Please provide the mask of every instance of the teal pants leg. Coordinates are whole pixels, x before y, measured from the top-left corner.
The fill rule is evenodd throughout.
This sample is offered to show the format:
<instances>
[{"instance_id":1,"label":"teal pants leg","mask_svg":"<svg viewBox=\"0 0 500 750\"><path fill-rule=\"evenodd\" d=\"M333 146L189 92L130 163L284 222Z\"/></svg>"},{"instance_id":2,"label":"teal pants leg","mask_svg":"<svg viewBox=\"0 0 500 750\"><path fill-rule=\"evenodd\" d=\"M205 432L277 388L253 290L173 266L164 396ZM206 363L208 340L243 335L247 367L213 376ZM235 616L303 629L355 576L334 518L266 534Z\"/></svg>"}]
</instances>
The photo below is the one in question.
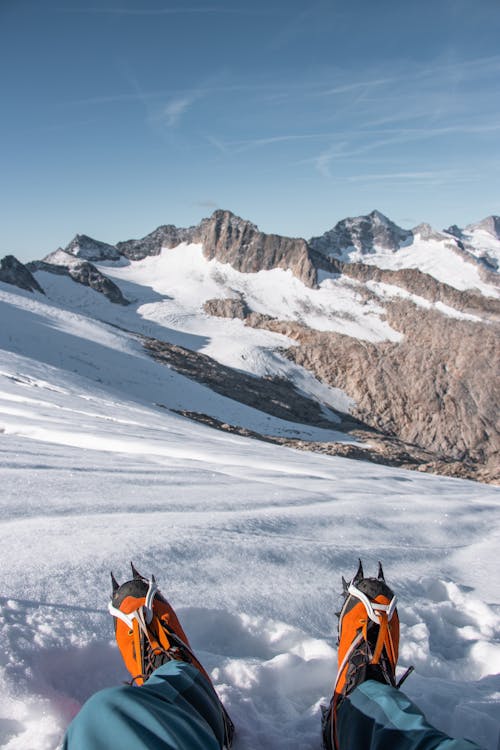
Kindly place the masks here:
<instances>
[{"instance_id":1,"label":"teal pants leg","mask_svg":"<svg viewBox=\"0 0 500 750\"><path fill-rule=\"evenodd\" d=\"M390 686L369 679L357 687L340 705L337 714L337 739L340 750L478 750L478 746L467 740L452 739L429 724L419 709L400 691Z\"/></svg>"},{"instance_id":2,"label":"teal pants leg","mask_svg":"<svg viewBox=\"0 0 500 750\"><path fill-rule=\"evenodd\" d=\"M87 701L68 729L63 746L63 750L222 750L224 736L223 721L220 705L210 685L194 666L179 661L171 661L158 668L143 686L135 687L126 685L99 691Z\"/></svg>"}]
</instances>

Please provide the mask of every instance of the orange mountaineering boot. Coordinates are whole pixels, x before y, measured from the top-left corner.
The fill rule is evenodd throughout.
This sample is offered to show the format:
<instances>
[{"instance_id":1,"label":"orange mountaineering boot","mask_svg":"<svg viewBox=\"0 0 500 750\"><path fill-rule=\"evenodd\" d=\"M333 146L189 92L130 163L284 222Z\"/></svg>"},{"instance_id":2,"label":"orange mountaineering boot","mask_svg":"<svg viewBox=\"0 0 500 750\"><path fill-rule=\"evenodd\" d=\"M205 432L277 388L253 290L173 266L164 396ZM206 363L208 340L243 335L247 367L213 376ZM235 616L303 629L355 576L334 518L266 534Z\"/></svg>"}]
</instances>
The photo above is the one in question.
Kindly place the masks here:
<instances>
[{"instance_id":1,"label":"orange mountaineering boot","mask_svg":"<svg viewBox=\"0 0 500 750\"><path fill-rule=\"evenodd\" d=\"M399 619L396 607L397 599L393 592L386 583L380 562L377 578L364 578L361 560L356 574L349 584L343 578L344 594L344 603L339 614L338 631L338 670L330 705L323 708L323 742L326 750L340 750L336 734L336 719L337 711L344 698L365 680L375 680L396 687L395 677L399 644ZM399 686L411 670L396 685Z\"/></svg>"},{"instance_id":2,"label":"orange mountaineering boot","mask_svg":"<svg viewBox=\"0 0 500 750\"><path fill-rule=\"evenodd\" d=\"M107 607L115 619L115 635L118 646L126 667L132 678L132 684L140 686L144 684L156 669L168 661L177 660L194 665L204 676L215 692L211 679L193 652L188 639L172 607L159 591L154 576L149 580L140 574L131 563L133 578L120 586L111 573L113 589L111 601ZM223 713L225 734L225 747L230 748L235 727L218 698Z\"/></svg>"}]
</instances>

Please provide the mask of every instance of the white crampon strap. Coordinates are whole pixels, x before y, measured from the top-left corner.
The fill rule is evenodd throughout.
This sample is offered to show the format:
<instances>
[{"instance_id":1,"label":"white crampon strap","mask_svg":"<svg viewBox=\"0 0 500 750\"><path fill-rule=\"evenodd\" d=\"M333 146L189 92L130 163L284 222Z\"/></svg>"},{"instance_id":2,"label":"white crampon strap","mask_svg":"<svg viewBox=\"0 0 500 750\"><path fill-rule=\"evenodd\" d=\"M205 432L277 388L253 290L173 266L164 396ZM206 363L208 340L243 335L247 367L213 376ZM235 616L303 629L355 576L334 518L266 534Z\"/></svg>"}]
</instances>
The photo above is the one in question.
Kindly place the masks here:
<instances>
[{"instance_id":1,"label":"white crampon strap","mask_svg":"<svg viewBox=\"0 0 500 750\"><path fill-rule=\"evenodd\" d=\"M133 629L133 622L135 618L140 624L144 618L146 624L150 623L153 617L153 610L152 605L154 597L158 589L158 588L153 577L149 582L148 589L145 600L145 604L130 614L127 614L114 607L111 601L108 603L108 610L111 615L121 620L131 629Z\"/></svg>"},{"instance_id":2,"label":"white crampon strap","mask_svg":"<svg viewBox=\"0 0 500 750\"><path fill-rule=\"evenodd\" d=\"M372 601L351 582L348 588L348 593L357 598L363 603L369 617L375 624L380 625L380 618L377 612L385 612L389 621L391 620L395 611L397 603L397 597L393 596L391 602L387 605L377 603ZM334 691L338 683L347 663L355 649L363 639L362 633L358 633L345 655L338 669Z\"/></svg>"},{"instance_id":3,"label":"white crampon strap","mask_svg":"<svg viewBox=\"0 0 500 750\"><path fill-rule=\"evenodd\" d=\"M348 593L357 598L363 603L369 617L375 624L380 625L380 618L377 612L385 612L389 621L391 620L396 608L397 602L397 597L393 596L392 600L388 605L380 604L376 602L373 602L351 582L348 588Z\"/></svg>"}]
</instances>

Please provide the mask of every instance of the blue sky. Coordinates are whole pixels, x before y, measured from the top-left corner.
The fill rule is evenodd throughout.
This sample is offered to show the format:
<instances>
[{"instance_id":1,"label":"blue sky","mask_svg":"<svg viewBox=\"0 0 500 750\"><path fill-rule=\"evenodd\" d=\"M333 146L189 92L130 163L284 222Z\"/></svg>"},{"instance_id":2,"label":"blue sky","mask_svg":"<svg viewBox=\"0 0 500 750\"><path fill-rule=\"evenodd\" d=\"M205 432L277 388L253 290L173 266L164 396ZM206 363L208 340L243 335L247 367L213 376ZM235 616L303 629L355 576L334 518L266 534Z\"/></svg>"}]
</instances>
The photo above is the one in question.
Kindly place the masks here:
<instances>
[{"instance_id":1,"label":"blue sky","mask_svg":"<svg viewBox=\"0 0 500 750\"><path fill-rule=\"evenodd\" d=\"M0 0L0 78L2 85L0 184L0 256L10 251L23 260L41 257L81 232L111 242L142 236L165 222L189 227L218 207L231 209L267 231L308 238L331 228L339 219L377 208L405 227L427 220L438 229L455 222L462 225L500 211L500 6L497 0L351 0L222 2L151 0Z\"/></svg>"}]
</instances>

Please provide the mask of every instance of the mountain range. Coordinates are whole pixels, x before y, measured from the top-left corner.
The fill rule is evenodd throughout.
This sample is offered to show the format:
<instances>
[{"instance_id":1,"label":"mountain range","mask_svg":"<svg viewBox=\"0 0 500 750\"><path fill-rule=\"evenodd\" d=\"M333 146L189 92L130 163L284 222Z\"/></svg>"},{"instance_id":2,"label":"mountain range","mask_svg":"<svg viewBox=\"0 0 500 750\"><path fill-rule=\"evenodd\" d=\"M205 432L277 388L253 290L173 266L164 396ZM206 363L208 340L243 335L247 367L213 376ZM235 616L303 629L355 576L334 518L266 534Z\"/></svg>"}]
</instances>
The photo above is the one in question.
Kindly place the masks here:
<instances>
[{"instance_id":1,"label":"mountain range","mask_svg":"<svg viewBox=\"0 0 500 750\"><path fill-rule=\"evenodd\" d=\"M499 482L499 415L500 217L493 215L475 224L438 231L425 223L406 231L379 212L340 221L323 235L307 240L262 233L255 224L219 209L192 228L162 225L145 237L108 244L79 233L66 247L23 265L11 254L0 260L0 281L41 302L128 332L152 358L225 398L282 421L289 427L268 431L261 421L227 419L215 402L202 410L186 401L174 406L183 415L220 429L299 448L490 482Z\"/></svg>"}]
</instances>

